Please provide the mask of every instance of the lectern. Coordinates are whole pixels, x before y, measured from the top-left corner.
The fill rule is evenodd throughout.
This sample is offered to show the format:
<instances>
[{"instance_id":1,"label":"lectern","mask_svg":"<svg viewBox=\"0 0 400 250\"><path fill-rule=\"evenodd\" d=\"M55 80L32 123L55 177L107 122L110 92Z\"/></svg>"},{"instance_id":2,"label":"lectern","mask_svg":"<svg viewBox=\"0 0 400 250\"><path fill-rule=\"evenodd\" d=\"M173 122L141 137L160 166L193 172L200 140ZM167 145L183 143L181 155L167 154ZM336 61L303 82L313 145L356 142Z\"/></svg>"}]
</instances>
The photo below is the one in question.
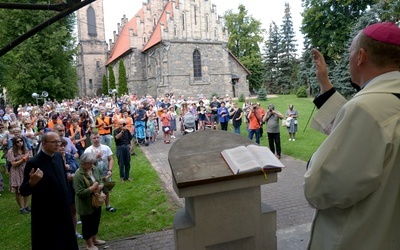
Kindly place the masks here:
<instances>
[{"instance_id":1,"label":"lectern","mask_svg":"<svg viewBox=\"0 0 400 250\"><path fill-rule=\"evenodd\" d=\"M243 174L233 174L220 153L222 150L242 145L254 144L254 142L243 136L225 131L204 130L185 135L175 142L169 151L168 158L173 178L173 187L178 196L185 199L185 206L175 216L173 223L176 250L212 250L221 249L238 250L277 249L276 230L276 211L267 205L261 202L261 185L277 181L277 174L282 168L267 169L267 180L262 171Z\"/></svg>"}]
</instances>

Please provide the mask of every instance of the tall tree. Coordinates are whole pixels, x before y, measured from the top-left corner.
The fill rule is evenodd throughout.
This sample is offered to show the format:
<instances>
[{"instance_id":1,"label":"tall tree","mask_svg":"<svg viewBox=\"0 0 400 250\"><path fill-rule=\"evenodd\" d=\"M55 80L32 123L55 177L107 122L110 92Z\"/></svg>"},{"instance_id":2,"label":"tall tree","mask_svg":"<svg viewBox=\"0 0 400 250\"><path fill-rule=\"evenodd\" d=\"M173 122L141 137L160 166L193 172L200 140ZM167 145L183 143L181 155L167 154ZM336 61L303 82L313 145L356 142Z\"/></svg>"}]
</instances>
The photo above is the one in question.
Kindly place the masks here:
<instances>
[{"instance_id":1,"label":"tall tree","mask_svg":"<svg viewBox=\"0 0 400 250\"><path fill-rule=\"evenodd\" d=\"M47 91L50 98L73 98L78 90L76 68L74 62L74 58L76 53L75 40L73 36L74 24L75 18L73 14L51 25L25 41L9 52L0 58L0 63L4 64L4 79L0 84L7 89L7 97L14 105L33 101L31 94L37 92ZM48 11L0 9L0 46L4 46L15 38L31 29L40 23L54 16L54 12ZM42 3L42 1L28 0L23 0L18 2L35 3ZM16 2L11 0L2 2ZM49 3L54 3L57 1L53 0Z\"/></svg>"},{"instance_id":2,"label":"tall tree","mask_svg":"<svg viewBox=\"0 0 400 250\"><path fill-rule=\"evenodd\" d=\"M327 0L323 1L319 0L302 0L304 11L302 14L303 18L302 23L302 31L305 37L310 43L312 48L318 48L324 55L328 65L334 65L340 58L346 48L345 47L346 43L350 37L351 29L357 21L369 7L380 0Z\"/></svg>"},{"instance_id":3,"label":"tall tree","mask_svg":"<svg viewBox=\"0 0 400 250\"><path fill-rule=\"evenodd\" d=\"M128 94L127 80L126 75L126 69L124 65L123 60L120 60L119 63L119 67L118 84L118 93L120 96L126 94Z\"/></svg>"},{"instance_id":4,"label":"tall tree","mask_svg":"<svg viewBox=\"0 0 400 250\"><path fill-rule=\"evenodd\" d=\"M251 73L249 77L249 87L251 91L258 90L263 84L263 73L261 52L259 46L263 41L263 33L265 32L261 27L261 22L255 19L250 15L248 13L244 5L240 4L238 8L239 13L234 13L231 9L224 14L225 24L229 34L228 48L243 64Z\"/></svg>"},{"instance_id":5,"label":"tall tree","mask_svg":"<svg viewBox=\"0 0 400 250\"><path fill-rule=\"evenodd\" d=\"M268 93L278 93L279 88L277 87L276 80L278 76L278 70L279 52L280 34L279 29L275 22L272 22L269 27L268 38L264 45L263 51L264 51L263 57L264 63L264 72L265 86Z\"/></svg>"},{"instance_id":6,"label":"tall tree","mask_svg":"<svg viewBox=\"0 0 400 250\"><path fill-rule=\"evenodd\" d=\"M114 90L112 89L116 89L116 81L115 76L112 65L110 65L108 66L109 76L109 80L108 78L109 85L109 89Z\"/></svg>"},{"instance_id":7,"label":"tall tree","mask_svg":"<svg viewBox=\"0 0 400 250\"><path fill-rule=\"evenodd\" d=\"M280 36L281 39L279 45L279 58L277 66L278 70L278 76L276 82L280 89L281 89L281 93L289 93L293 88L296 81L297 76L295 72L297 62L296 59L296 46L295 33L293 28L293 24L290 9L290 5L287 3L285 3L285 11L281 27Z\"/></svg>"},{"instance_id":8,"label":"tall tree","mask_svg":"<svg viewBox=\"0 0 400 250\"><path fill-rule=\"evenodd\" d=\"M109 94L108 92L109 88L108 87L108 83L106 75L103 75L102 82L102 93L103 95L107 95Z\"/></svg>"},{"instance_id":9,"label":"tall tree","mask_svg":"<svg viewBox=\"0 0 400 250\"><path fill-rule=\"evenodd\" d=\"M353 38L364 28L369 25L374 23L386 21L394 22L399 24L400 16L400 1L381 1L374 5L365 13L361 16L356 24L352 28L349 39L346 45L349 49ZM349 97L353 96L355 94L355 90L351 87L350 83L349 60L349 50L345 50L341 57L341 59L332 72L331 80L335 83L335 88L343 95Z\"/></svg>"}]
</instances>

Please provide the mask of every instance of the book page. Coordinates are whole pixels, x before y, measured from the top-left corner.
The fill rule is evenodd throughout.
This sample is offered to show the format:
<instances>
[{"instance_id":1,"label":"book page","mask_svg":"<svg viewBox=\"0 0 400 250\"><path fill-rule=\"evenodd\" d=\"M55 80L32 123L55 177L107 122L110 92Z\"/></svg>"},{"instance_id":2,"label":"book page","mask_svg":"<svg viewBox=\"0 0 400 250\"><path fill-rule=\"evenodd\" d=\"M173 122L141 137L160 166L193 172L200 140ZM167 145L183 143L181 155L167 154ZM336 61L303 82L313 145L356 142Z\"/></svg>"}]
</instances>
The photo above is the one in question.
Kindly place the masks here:
<instances>
[{"instance_id":1,"label":"book page","mask_svg":"<svg viewBox=\"0 0 400 250\"><path fill-rule=\"evenodd\" d=\"M258 162L254 155L244 146L240 146L230 149L222 150L221 154L234 174L236 174L261 170L261 167Z\"/></svg>"},{"instance_id":2,"label":"book page","mask_svg":"<svg viewBox=\"0 0 400 250\"><path fill-rule=\"evenodd\" d=\"M254 157L258 161L260 166L264 168L275 168L273 167L283 168L285 167L281 162L271 151L268 147L261 146L255 145L249 145L246 147L250 150L249 151L253 153Z\"/></svg>"}]
</instances>

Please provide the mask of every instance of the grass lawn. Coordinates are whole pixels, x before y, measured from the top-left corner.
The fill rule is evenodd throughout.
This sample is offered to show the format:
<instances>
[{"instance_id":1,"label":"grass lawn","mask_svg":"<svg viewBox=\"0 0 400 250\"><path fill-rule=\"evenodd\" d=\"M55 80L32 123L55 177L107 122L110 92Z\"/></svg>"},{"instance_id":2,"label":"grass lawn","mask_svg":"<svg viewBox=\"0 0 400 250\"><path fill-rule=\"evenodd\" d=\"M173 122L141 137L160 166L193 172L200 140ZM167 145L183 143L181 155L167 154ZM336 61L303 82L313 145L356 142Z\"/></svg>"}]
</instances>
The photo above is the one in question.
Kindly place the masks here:
<instances>
[{"instance_id":1,"label":"grass lawn","mask_svg":"<svg viewBox=\"0 0 400 250\"><path fill-rule=\"evenodd\" d=\"M272 104L275 106L275 110L278 111L285 116L285 114L290 104L294 104L294 108L298 111L299 115L298 122L298 131L296 134L296 142L289 141L289 135L286 127L281 127L281 139L282 155L289 155L293 157L307 162L318 147L327 136L310 128L308 123L306 128L307 123L313 110L314 105L311 98L298 98L294 95L281 95L276 97L271 97L266 101L260 101L261 106L267 111L268 104ZM260 143L263 146L268 146L268 141L266 137L266 125L263 125L264 133ZM248 135L243 122L241 129L241 134L245 136ZM252 99L252 103L258 102L256 99ZM239 103L239 107L242 107L243 103ZM232 125L229 129L233 131ZM315 110L313 114L317 111Z\"/></svg>"},{"instance_id":2,"label":"grass lawn","mask_svg":"<svg viewBox=\"0 0 400 250\"><path fill-rule=\"evenodd\" d=\"M138 146L135 150L137 156L132 158L131 176L135 179L131 182L119 183L119 173L116 158L114 154L114 179L117 183L111 194L111 204L118 210L114 213L110 213L103 210L99 233L99 238L109 240L127 237L172 228L173 217L179 208L172 202L166 193L158 176ZM268 104L275 104L275 110L279 111L284 115L290 103L299 113L299 124L295 142L288 141L289 137L285 127L281 127L281 142L283 155L289 155L295 158L307 161L325 138L326 136L309 128L305 128L314 106L310 98L298 98L293 95L283 95L260 102L262 107L267 108ZM30 249L30 215L21 215L17 206L14 195L8 191L9 176L4 174L4 170L2 167L3 176L7 190L1 193L0 200L0 216L1 220L0 235L0 249ZM266 132L265 131L260 145L267 146ZM242 136L247 136L244 122L241 130ZM79 240L79 245L84 245L84 240ZM78 224L78 231L81 232L80 228ZM115 153L115 147L111 148ZM241 108L242 103L238 103Z\"/></svg>"},{"instance_id":3,"label":"grass lawn","mask_svg":"<svg viewBox=\"0 0 400 250\"><path fill-rule=\"evenodd\" d=\"M131 171L132 182L125 182L121 184L119 181L119 173L116 158L114 154L114 179L117 183L111 194L111 205L117 209L117 213L106 212L103 205L102 215L99 232L99 238L109 240L127 237L172 228L173 217L178 210L178 206L172 202L166 193L158 176L141 150L137 147L135 151L137 155L133 157L131 162L132 166ZM0 216L1 220L0 235L0 249L26 250L30 249L30 215L21 215L15 200L15 195L8 191L9 176L4 174L3 168L2 170L4 179L7 190L1 193L0 200ZM79 239L78 243L84 246L84 241ZM81 226L78 224L78 231L81 232ZM111 148L115 153L115 147Z\"/></svg>"}]
</instances>

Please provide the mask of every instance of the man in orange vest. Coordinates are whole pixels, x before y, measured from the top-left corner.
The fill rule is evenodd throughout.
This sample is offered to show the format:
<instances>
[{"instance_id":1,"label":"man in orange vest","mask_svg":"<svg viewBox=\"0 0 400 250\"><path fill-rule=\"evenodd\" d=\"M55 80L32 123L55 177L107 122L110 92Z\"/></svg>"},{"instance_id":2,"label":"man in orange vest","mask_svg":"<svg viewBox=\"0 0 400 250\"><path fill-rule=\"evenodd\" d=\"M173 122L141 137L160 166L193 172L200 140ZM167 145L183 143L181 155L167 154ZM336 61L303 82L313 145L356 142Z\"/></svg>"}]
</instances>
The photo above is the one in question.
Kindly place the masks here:
<instances>
[{"instance_id":1,"label":"man in orange vest","mask_svg":"<svg viewBox=\"0 0 400 250\"><path fill-rule=\"evenodd\" d=\"M61 125L63 124L61 119L59 119L57 114L53 114L51 117L51 118L47 124L47 127L51 130L53 131L53 126L56 124L61 124Z\"/></svg>"},{"instance_id":2,"label":"man in orange vest","mask_svg":"<svg viewBox=\"0 0 400 250\"><path fill-rule=\"evenodd\" d=\"M111 147L111 136L112 130L111 132L113 125L112 118L108 116L106 116L104 108L101 108L99 117L97 117L95 125L97 127L100 137L100 143L108 146Z\"/></svg>"},{"instance_id":3,"label":"man in orange vest","mask_svg":"<svg viewBox=\"0 0 400 250\"><path fill-rule=\"evenodd\" d=\"M70 129L66 131L66 136L70 138L73 143L78 151L79 157L82 155L85 149L85 142L86 138L85 131L80 128L79 123L79 119L77 118L72 118L71 121L72 125L71 123Z\"/></svg>"}]
</instances>

